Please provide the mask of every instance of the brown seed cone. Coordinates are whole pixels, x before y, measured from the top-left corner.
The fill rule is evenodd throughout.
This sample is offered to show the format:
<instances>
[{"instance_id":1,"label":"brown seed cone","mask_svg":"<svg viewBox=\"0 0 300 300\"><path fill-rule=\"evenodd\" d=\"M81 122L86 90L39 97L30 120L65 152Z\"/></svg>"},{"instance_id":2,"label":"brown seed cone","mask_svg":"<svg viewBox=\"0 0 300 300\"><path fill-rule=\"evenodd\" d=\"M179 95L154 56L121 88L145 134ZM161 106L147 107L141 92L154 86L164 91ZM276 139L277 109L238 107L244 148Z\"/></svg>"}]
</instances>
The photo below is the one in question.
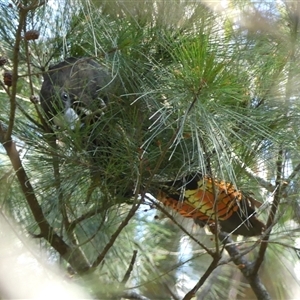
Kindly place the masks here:
<instances>
[{"instance_id":1,"label":"brown seed cone","mask_svg":"<svg viewBox=\"0 0 300 300\"><path fill-rule=\"evenodd\" d=\"M28 40L35 40L39 38L39 33L40 35L39 31L35 30L30 30L26 32L25 35L25 39Z\"/></svg>"},{"instance_id":2,"label":"brown seed cone","mask_svg":"<svg viewBox=\"0 0 300 300\"><path fill-rule=\"evenodd\" d=\"M4 84L10 87L12 84L12 72L10 71L5 71L3 75L4 80Z\"/></svg>"},{"instance_id":3,"label":"brown seed cone","mask_svg":"<svg viewBox=\"0 0 300 300\"><path fill-rule=\"evenodd\" d=\"M5 65L8 61L9 60L5 57L1 56L0 59L0 66L1 66Z\"/></svg>"}]
</instances>

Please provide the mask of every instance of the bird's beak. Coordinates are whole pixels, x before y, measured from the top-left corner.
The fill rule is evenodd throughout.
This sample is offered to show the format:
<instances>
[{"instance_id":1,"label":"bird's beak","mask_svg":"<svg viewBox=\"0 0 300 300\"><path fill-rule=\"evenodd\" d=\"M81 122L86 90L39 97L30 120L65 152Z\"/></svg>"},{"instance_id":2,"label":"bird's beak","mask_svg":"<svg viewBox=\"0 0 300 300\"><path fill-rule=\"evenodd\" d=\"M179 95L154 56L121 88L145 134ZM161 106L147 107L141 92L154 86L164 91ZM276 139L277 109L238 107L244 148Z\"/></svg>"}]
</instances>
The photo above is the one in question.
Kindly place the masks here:
<instances>
[{"instance_id":1,"label":"bird's beak","mask_svg":"<svg viewBox=\"0 0 300 300\"><path fill-rule=\"evenodd\" d=\"M78 120L79 122L79 117L77 113L71 108L67 108L64 114L64 118L65 118L67 124L69 125L72 130L74 129L77 122Z\"/></svg>"},{"instance_id":2,"label":"bird's beak","mask_svg":"<svg viewBox=\"0 0 300 300\"><path fill-rule=\"evenodd\" d=\"M68 127L72 129L72 130L75 128L76 124L79 120L79 117L77 113L71 108L67 108L64 113L59 114L53 117L53 120L55 124L61 128L65 128Z\"/></svg>"}]
</instances>

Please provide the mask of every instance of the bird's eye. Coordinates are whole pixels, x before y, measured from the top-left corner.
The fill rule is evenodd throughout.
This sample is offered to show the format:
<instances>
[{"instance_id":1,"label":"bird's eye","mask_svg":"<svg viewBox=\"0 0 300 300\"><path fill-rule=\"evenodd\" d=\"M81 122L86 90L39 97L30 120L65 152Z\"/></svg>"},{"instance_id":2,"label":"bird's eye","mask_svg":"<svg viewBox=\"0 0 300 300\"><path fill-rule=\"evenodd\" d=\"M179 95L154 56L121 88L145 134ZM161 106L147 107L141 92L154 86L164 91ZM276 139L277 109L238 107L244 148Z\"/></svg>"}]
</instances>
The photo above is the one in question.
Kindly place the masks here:
<instances>
[{"instance_id":1,"label":"bird's eye","mask_svg":"<svg viewBox=\"0 0 300 300\"><path fill-rule=\"evenodd\" d=\"M62 99L64 100L68 100L69 97L67 93L65 92L63 92L62 95Z\"/></svg>"}]
</instances>

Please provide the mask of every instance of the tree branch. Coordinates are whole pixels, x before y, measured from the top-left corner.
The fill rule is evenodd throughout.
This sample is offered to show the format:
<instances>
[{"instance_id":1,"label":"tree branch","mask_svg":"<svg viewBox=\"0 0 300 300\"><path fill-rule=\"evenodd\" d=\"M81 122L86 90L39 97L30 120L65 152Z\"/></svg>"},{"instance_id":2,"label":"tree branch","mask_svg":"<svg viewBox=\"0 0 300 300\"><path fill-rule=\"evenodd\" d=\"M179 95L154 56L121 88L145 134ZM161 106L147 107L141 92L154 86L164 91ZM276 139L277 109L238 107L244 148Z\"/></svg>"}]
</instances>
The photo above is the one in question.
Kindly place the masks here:
<instances>
[{"instance_id":1,"label":"tree branch","mask_svg":"<svg viewBox=\"0 0 300 300\"><path fill-rule=\"evenodd\" d=\"M125 285L129 279L135 263L138 251L136 250L134 250L133 253L131 260L131 261L127 270L125 274L121 283L125 286Z\"/></svg>"},{"instance_id":2,"label":"tree branch","mask_svg":"<svg viewBox=\"0 0 300 300\"><path fill-rule=\"evenodd\" d=\"M271 300L271 297L263 284L257 274L258 273L253 273L253 263L251 263L243 256L241 254L237 247L234 244L231 238L224 232L219 232L219 238L221 242L225 247L226 250L232 259L235 265L237 265L242 273L248 281L252 289L256 296L260 300Z\"/></svg>"},{"instance_id":3,"label":"tree branch","mask_svg":"<svg viewBox=\"0 0 300 300\"><path fill-rule=\"evenodd\" d=\"M5 136L5 141L9 141L11 138L11 136L13 129L15 117L16 105L17 84L18 78L18 73L19 57L20 45L22 37L21 34L23 28L26 20L27 12L20 9L19 13L19 17L17 30L15 36L15 41L13 55L13 61L12 82L12 90L10 96L10 107L9 122L7 130Z\"/></svg>"},{"instance_id":4,"label":"tree branch","mask_svg":"<svg viewBox=\"0 0 300 300\"><path fill-rule=\"evenodd\" d=\"M133 205L130 210L126 217L121 223L119 227L117 229L112 235L109 241L105 246L103 250L100 254L95 260L92 264L91 268L96 268L102 261L107 253L114 244L117 238L122 231L127 225L131 219L135 214L139 207L141 203L141 201L140 199L137 203L133 204Z\"/></svg>"},{"instance_id":5,"label":"tree branch","mask_svg":"<svg viewBox=\"0 0 300 300\"><path fill-rule=\"evenodd\" d=\"M2 143L11 162L26 200L29 206L35 220L43 236L49 243L73 268L79 272L83 269L90 267L78 249L72 248L67 244L64 241L54 230L47 221L35 195L35 193L28 176L23 166L18 152L15 144L12 140L6 141L5 140L6 131L0 122L0 142Z\"/></svg>"},{"instance_id":6,"label":"tree branch","mask_svg":"<svg viewBox=\"0 0 300 300\"><path fill-rule=\"evenodd\" d=\"M273 224L274 226L274 221L280 201L281 197L282 176L283 160L283 151L284 150L280 149L278 154L278 158L276 164L276 188L273 201L271 207L271 208L266 225L267 230L268 230L267 234L263 237L256 262L252 272L253 272L253 275L257 274L260 267L264 259L264 256L268 246L268 242L272 229Z\"/></svg>"},{"instance_id":7,"label":"tree branch","mask_svg":"<svg viewBox=\"0 0 300 300\"><path fill-rule=\"evenodd\" d=\"M193 298L198 290L203 285L206 280L211 274L218 266L218 263L221 257L220 254L216 253L215 258L214 256L213 260L210 265L207 269L206 271L200 279L192 289L184 296L183 300L189 300Z\"/></svg>"},{"instance_id":8,"label":"tree branch","mask_svg":"<svg viewBox=\"0 0 300 300\"><path fill-rule=\"evenodd\" d=\"M150 202L154 204L156 208L157 208L162 212L171 220L172 220L175 225L190 238L201 247L210 255L213 257L214 257L215 253L203 244L200 242L187 231L182 225L178 223L175 219L165 208L158 204L152 199L146 196L146 197Z\"/></svg>"},{"instance_id":9,"label":"tree branch","mask_svg":"<svg viewBox=\"0 0 300 300\"><path fill-rule=\"evenodd\" d=\"M70 222L69 227L65 229L69 231L73 231L78 224L85 220L89 219L89 218L94 216L104 211L104 209L108 209L110 207L114 205L113 203L108 206L95 207L89 211L81 215L81 216L74 220Z\"/></svg>"}]
</instances>

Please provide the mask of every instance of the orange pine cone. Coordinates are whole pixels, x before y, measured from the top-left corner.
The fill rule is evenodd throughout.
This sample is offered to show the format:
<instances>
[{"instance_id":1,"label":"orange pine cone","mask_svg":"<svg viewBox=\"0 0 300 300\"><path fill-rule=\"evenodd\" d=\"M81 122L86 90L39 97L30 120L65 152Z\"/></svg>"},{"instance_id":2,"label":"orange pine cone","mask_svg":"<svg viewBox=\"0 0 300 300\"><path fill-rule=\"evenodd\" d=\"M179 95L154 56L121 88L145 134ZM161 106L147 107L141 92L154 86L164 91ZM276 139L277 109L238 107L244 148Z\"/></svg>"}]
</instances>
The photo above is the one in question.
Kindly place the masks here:
<instances>
[{"instance_id":1,"label":"orange pine cone","mask_svg":"<svg viewBox=\"0 0 300 300\"><path fill-rule=\"evenodd\" d=\"M183 180L178 180L174 182L167 182L162 184L156 198L165 205L170 207L178 212L184 217L193 218L195 222L202 227L206 225L212 225L218 219L222 231L245 236L252 236L259 235L263 232L265 225L255 217L255 211L252 199L248 197L240 191L236 190L232 184L216 180L209 177L203 177L199 174L189 176ZM217 211L217 218L214 216Z\"/></svg>"}]
</instances>

